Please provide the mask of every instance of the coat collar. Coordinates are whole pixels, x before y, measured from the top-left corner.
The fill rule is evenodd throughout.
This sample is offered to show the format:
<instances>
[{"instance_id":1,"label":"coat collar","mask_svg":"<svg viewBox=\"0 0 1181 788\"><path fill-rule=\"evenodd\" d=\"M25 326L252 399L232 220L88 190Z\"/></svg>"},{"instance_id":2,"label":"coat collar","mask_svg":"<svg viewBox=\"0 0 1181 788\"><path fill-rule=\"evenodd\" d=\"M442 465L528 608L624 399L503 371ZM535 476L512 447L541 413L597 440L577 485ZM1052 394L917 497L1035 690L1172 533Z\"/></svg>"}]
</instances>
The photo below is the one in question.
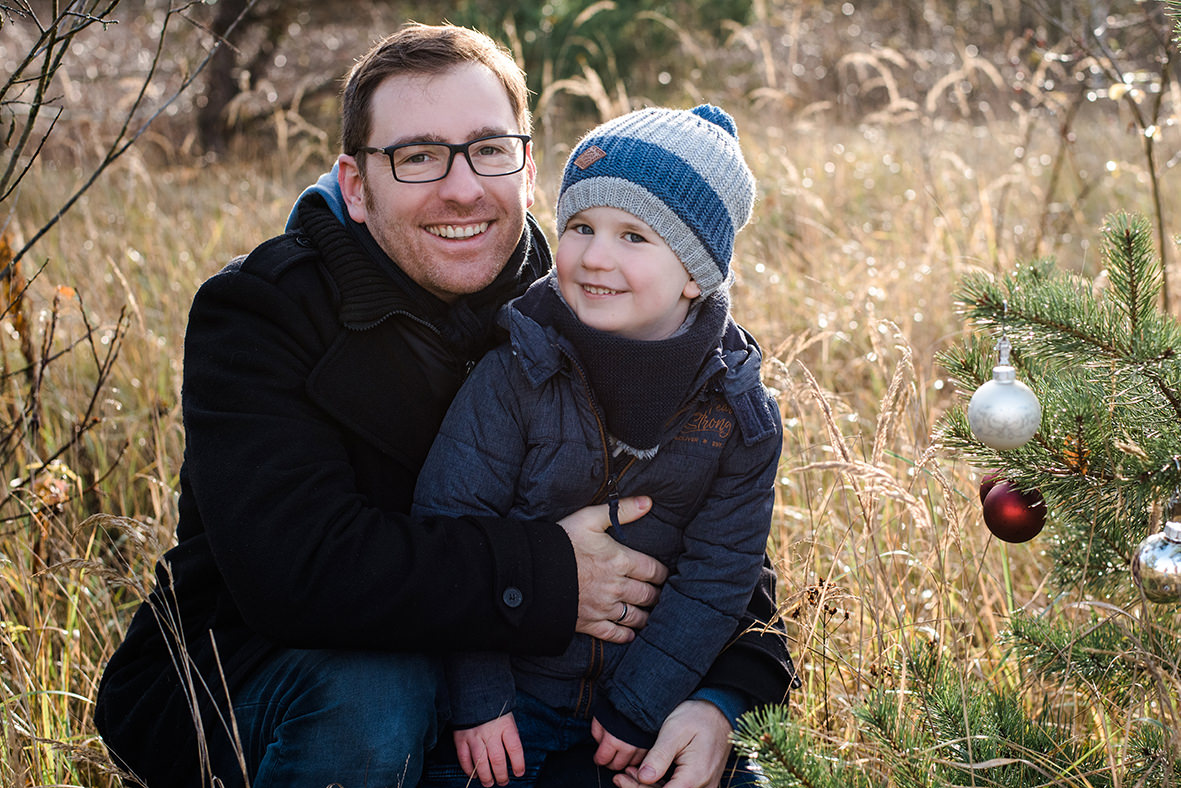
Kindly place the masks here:
<instances>
[{"instance_id":1,"label":"coat collar","mask_svg":"<svg viewBox=\"0 0 1181 788\"><path fill-rule=\"evenodd\" d=\"M778 411L769 406L769 397L760 377L761 350L754 337L728 316L718 348L705 359L696 378L686 393L686 404L695 397L708 385L716 385L735 412L745 443L753 444L775 433L778 420ZM575 357L573 348L553 326L543 326L519 310L519 299L514 299L501 312L499 321L508 331L515 357L525 377L532 386L536 387L563 371L568 357ZM538 282L534 287L557 286L552 272L543 282Z\"/></svg>"},{"instance_id":2,"label":"coat collar","mask_svg":"<svg viewBox=\"0 0 1181 788\"><path fill-rule=\"evenodd\" d=\"M314 193L299 205L298 231L308 237L314 246L322 251L321 256L338 293L340 321L350 330L368 330L395 314L403 314L436 328L444 322L451 306L425 290L399 268L377 245L363 225L343 223L320 194ZM527 214L526 227L501 276L484 291L465 298L475 307L485 298L495 298L507 289L518 293L548 271L552 264L547 242L535 219Z\"/></svg>"}]
</instances>

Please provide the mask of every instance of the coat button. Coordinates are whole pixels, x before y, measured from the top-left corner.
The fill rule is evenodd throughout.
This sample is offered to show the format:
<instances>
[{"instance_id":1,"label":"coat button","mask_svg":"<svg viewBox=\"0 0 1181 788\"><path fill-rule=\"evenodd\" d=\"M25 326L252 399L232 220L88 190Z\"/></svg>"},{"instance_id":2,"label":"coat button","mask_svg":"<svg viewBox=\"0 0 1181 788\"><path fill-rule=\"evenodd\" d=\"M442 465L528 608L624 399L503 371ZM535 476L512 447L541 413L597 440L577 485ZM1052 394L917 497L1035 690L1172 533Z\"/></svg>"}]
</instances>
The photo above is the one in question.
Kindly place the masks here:
<instances>
[{"instance_id":1,"label":"coat button","mask_svg":"<svg viewBox=\"0 0 1181 788\"><path fill-rule=\"evenodd\" d=\"M504 604L510 608L517 608L523 603L523 594L518 588L510 586L503 591L502 598Z\"/></svg>"}]
</instances>

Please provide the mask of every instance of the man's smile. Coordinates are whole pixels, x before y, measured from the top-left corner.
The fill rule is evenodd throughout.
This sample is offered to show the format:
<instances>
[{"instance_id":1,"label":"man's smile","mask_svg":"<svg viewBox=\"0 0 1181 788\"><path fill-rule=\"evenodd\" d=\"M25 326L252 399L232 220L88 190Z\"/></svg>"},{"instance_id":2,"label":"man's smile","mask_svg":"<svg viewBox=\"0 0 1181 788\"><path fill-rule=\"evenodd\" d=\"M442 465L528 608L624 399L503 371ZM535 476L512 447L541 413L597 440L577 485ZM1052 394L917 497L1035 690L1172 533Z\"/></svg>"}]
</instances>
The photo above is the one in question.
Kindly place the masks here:
<instances>
[{"instance_id":1,"label":"man's smile","mask_svg":"<svg viewBox=\"0 0 1181 788\"><path fill-rule=\"evenodd\" d=\"M430 233L439 237L451 239L461 239L470 238L485 232L489 226L489 222L480 222L482 223L467 225L430 225L425 228Z\"/></svg>"}]
</instances>

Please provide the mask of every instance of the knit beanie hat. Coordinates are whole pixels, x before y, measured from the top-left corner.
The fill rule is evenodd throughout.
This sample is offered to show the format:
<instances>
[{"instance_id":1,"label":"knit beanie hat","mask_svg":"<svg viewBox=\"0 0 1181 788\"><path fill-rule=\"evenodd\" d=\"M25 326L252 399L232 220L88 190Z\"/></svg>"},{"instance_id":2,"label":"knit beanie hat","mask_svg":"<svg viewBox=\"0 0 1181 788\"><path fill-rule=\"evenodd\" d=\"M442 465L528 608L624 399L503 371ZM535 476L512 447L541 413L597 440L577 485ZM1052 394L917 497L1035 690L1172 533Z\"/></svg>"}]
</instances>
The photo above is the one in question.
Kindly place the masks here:
<instances>
[{"instance_id":1,"label":"knit beanie hat","mask_svg":"<svg viewBox=\"0 0 1181 788\"><path fill-rule=\"evenodd\" d=\"M562 235L571 216L584 209L603 206L622 209L641 219L665 240L697 283L704 298L725 284L729 276L735 234L749 221L755 197L755 180L743 157L734 120L727 112L713 105L701 105L691 110L651 108L625 114L592 130L576 146L565 167L556 209L557 233Z\"/></svg>"}]
</instances>

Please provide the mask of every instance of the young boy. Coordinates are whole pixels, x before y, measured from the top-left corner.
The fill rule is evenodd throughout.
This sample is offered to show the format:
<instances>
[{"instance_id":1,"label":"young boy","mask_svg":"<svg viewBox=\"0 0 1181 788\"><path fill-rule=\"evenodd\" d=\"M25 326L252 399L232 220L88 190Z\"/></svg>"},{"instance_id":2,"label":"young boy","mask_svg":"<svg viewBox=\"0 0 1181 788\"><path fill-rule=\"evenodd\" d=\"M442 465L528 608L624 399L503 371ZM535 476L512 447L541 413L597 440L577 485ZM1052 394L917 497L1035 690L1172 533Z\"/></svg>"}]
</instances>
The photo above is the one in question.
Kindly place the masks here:
<instances>
[{"instance_id":1,"label":"young boy","mask_svg":"<svg viewBox=\"0 0 1181 788\"><path fill-rule=\"evenodd\" d=\"M417 482L415 514L489 515L552 520L585 505L634 494L651 496L653 510L637 522L612 528L615 538L666 563L671 573L646 624L626 646L576 634L563 655L550 657L457 653L447 663L456 758L428 767L422 786L465 786L475 774L482 784L532 785L547 756L595 740L595 763L617 770L639 763L669 712L693 693L711 663L733 635L759 575L769 531L782 430L778 407L759 380L761 353L754 339L730 318L727 288L735 233L750 219L755 181L742 156L734 121L718 107L703 105L691 110L650 109L633 112L594 129L576 146L565 168L556 211L559 240L554 271L505 308L500 318L511 339L477 365L453 403ZM645 614L621 603L619 620L635 622ZM520 601L506 595L504 613L511 618Z\"/></svg>"}]
</instances>

